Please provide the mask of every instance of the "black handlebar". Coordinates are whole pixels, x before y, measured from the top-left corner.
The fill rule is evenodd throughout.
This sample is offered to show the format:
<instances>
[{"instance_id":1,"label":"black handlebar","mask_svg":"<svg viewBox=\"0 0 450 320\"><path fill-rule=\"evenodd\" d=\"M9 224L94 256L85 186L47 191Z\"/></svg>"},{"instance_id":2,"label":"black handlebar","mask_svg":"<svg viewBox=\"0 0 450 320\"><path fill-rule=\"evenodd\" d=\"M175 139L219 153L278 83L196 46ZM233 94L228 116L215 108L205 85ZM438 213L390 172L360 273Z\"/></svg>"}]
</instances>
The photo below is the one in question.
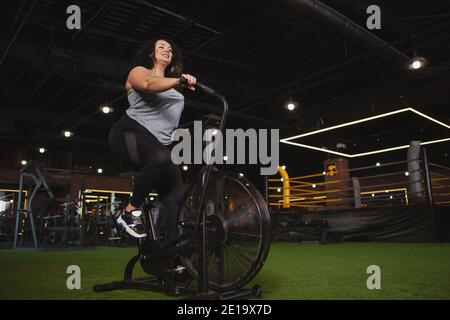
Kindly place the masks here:
<instances>
[{"instance_id":1,"label":"black handlebar","mask_svg":"<svg viewBox=\"0 0 450 320\"><path fill-rule=\"evenodd\" d=\"M208 94L213 95L217 95L216 91L213 89L197 81L195 87L203 91ZM182 77L180 77L180 82L181 86L186 87L187 87L188 83L187 79Z\"/></svg>"},{"instance_id":2,"label":"black handlebar","mask_svg":"<svg viewBox=\"0 0 450 320\"><path fill-rule=\"evenodd\" d=\"M201 83L197 82L196 84L196 88L198 88L205 92L206 93L212 95L217 95L216 91L209 87Z\"/></svg>"},{"instance_id":3,"label":"black handlebar","mask_svg":"<svg viewBox=\"0 0 450 320\"><path fill-rule=\"evenodd\" d=\"M220 99L223 105L223 113L221 119L219 131L223 132L225 125L226 120L228 113L228 104L224 97L213 89L197 81L194 87L199 89L207 94L214 96ZM186 78L180 77L180 82L181 86L186 87L187 87L188 82Z\"/></svg>"}]
</instances>

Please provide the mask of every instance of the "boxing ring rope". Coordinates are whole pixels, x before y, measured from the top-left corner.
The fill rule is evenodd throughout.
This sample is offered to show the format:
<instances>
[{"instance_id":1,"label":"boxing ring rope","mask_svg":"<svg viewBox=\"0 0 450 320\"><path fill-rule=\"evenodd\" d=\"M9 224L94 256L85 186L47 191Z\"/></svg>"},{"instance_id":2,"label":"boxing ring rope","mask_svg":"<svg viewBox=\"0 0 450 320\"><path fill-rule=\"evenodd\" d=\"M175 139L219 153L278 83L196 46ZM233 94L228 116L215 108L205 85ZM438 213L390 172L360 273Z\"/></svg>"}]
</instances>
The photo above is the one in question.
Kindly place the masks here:
<instances>
[{"instance_id":1,"label":"boxing ring rope","mask_svg":"<svg viewBox=\"0 0 450 320\"><path fill-rule=\"evenodd\" d=\"M441 165L431 162L429 162L431 181L431 185L433 196L433 200L434 204L441 205L446 205L450 204L450 184L442 184L450 180L450 168L446 166Z\"/></svg>"},{"instance_id":2,"label":"boxing ring rope","mask_svg":"<svg viewBox=\"0 0 450 320\"><path fill-rule=\"evenodd\" d=\"M345 197L347 198L342 198L322 200L305 201L300 204L291 203L302 199L300 198L295 200L291 200L290 205L292 207L313 207L318 208L323 206L315 205L305 205L303 204L315 203L338 202L346 200L354 200L356 197ZM361 197L367 202L383 200L389 201L385 198L386 194L383 196L371 196ZM405 198L406 203L408 206L408 196L419 195L423 196L423 191L417 192L407 193L406 188L402 188L404 189L400 189L405 193L401 196ZM282 206L284 203L271 203L272 206ZM367 192L370 193L382 193L385 191L375 191L373 192ZM389 190L389 194L388 192L387 195L391 196L393 191L394 190ZM399 189L396 189L395 192L399 192Z\"/></svg>"},{"instance_id":3,"label":"boxing ring rope","mask_svg":"<svg viewBox=\"0 0 450 320\"><path fill-rule=\"evenodd\" d=\"M413 180L410 178L404 181L396 181L403 176L407 176L415 174L423 174L423 169L411 170L404 170L396 172L391 172L366 176L354 176L347 179L338 179L322 181L331 176L330 172L314 173L296 177L289 177L287 173L283 168L279 167L279 172L282 178L278 179L268 179L269 184L267 190L270 206L279 208L300 207L314 209L332 208L334 204L342 206L354 207L357 200L365 203L361 206L366 206L373 202L383 202L383 205L392 205L396 203L400 200L402 205L409 205L409 198L423 199L424 195L423 178ZM338 170L334 171L333 175L345 172L352 173L364 170L377 169L390 167L411 162L422 162L417 158L414 159L392 162L343 170ZM355 186L344 188L338 186L347 184L351 185L356 178L359 182L366 181L368 182L358 187L356 192ZM415 183L422 189L418 191L408 191L408 186ZM382 179L386 179L387 183L370 184L370 180ZM317 179L318 177L321 181L305 181L308 179ZM355 194L350 196L350 191Z\"/></svg>"}]
</instances>

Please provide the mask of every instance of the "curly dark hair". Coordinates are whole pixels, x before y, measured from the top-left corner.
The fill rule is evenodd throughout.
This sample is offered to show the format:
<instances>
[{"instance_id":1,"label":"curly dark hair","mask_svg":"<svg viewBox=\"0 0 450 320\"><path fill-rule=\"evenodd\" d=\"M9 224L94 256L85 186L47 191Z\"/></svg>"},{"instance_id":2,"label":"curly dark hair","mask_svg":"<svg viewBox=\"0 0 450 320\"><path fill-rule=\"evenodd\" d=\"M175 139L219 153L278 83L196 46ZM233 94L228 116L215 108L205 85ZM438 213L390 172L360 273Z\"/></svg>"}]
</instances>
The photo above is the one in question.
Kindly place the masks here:
<instances>
[{"instance_id":1,"label":"curly dark hair","mask_svg":"<svg viewBox=\"0 0 450 320\"><path fill-rule=\"evenodd\" d=\"M142 66L150 69L154 67L154 63L150 55L154 55L155 51L155 45L158 40L162 40L166 41L171 45L172 49L172 60L170 64L166 67L165 72L165 77L172 77L177 78L181 76L183 67L182 62L182 57L181 52L179 48L172 39L165 37L154 37L147 40L140 48L137 52L130 70L137 66Z\"/></svg>"}]
</instances>

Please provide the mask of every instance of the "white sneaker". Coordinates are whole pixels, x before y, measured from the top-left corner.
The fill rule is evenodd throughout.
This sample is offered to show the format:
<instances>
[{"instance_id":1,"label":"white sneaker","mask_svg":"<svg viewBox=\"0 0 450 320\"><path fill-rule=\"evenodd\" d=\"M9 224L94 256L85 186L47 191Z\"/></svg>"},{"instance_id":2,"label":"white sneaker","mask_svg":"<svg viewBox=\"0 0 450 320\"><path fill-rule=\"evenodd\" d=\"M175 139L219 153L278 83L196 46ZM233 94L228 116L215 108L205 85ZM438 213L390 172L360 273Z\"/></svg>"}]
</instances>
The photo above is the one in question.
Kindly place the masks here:
<instances>
[{"instance_id":1,"label":"white sneaker","mask_svg":"<svg viewBox=\"0 0 450 320\"><path fill-rule=\"evenodd\" d=\"M117 222L124 227L127 233L136 238L143 238L147 236L146 230L142 218L142 210L136 210L128 213L124 210L121 215L117 218Z\"/></svg>"}]
</instances>

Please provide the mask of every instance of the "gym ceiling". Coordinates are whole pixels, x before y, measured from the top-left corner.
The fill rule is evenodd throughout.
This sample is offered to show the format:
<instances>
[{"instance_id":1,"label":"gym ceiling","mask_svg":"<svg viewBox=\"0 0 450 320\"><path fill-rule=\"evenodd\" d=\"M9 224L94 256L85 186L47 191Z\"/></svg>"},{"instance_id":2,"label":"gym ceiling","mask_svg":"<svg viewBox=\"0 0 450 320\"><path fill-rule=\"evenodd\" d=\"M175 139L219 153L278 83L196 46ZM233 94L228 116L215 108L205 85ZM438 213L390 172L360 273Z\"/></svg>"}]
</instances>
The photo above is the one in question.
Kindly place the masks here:
<instances>
[{"instance_id":1,"label":"gym ceiling","mask_svg":"<svg viewBox=\"0 0 450 320\"><path fill-rule=\"evenodd\" d=\"M279 128L283 138L397 110L410 107L445 123L450 124L450 85L449 78L450 56L450 2L446 0L421 1L401 0L322 0L324 4L365 28L368 5L377 4L382 10L382 29L369 31L408 57L424 56L430 64L417 72L410 71L393 59L351 37L344 28L337 28L317 15L305 13L294 1L222 0L215 1L153 0L103 1L31 0L1 1L0 20L0 142L4 149L19 147L32 154L40 145L45 145L49 153L74 152L81 163L96 162L107 168L111 163L107 140L108 130L128 106L123 86L129 65L136 50L146 38L157 34L174 38L184 54L185 72L195 75L200 81L213 87L227 97L231 108L229 127L252 128ZM315 143L335 147L339 143L365 150L380 149L434 136L450 137L449 132L409 115L376 122L376 127L348 127L345 132L320 138ZM280 149L282 163L307 171L321 169L323 160L330 156L322 152L281 144ZM216 111L219 103L200 94L186 93L186 104L181 125ZM67 7L74 4L81 8L81 30L67 30ZM448 162L449 142L428 146L435 162ZM359 159L361 164L407 157L404 151ZM298 108L290 112L284 105L290 99L298 101ZM99 108L104 105L112 106L114 113L103 114ZM61 133L68 129L75 134L68 139Z\"/></svg>"}]
</instances>

